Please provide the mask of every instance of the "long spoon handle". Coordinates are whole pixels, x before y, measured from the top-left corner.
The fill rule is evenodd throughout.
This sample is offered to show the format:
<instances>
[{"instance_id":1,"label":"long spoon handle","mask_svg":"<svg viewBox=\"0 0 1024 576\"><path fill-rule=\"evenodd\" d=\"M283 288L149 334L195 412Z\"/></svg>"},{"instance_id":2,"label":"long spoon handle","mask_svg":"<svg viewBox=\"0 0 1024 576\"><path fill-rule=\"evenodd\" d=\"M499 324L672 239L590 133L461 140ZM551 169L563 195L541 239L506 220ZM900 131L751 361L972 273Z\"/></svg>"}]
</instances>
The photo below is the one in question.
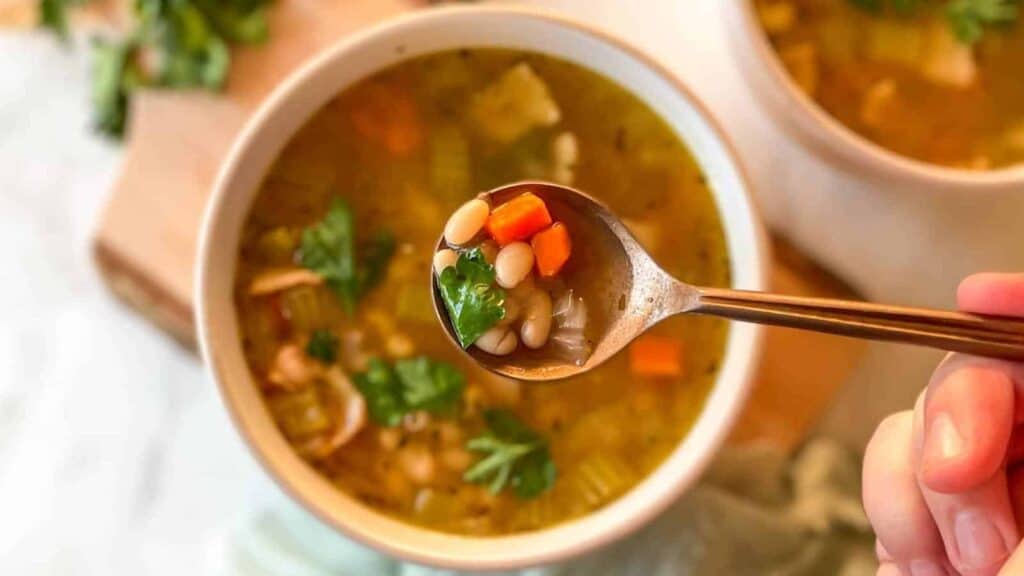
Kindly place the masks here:
<instances>
[{"instance_id":1,"label":"long spoon handle","mask_svg":"<svg viewBox=\"0 0 1024 576\"><path fill-rule=\"evenodd\" d=\"M882 340L914 344L956 352L1024 362L1024 321L1001 317L983 316L947 311L893 306L862 302L788 296L757 292L705 288L700 290L699 302L689 311L755 323L775 325L874 340Z\"/></svg>"}]
</instances>

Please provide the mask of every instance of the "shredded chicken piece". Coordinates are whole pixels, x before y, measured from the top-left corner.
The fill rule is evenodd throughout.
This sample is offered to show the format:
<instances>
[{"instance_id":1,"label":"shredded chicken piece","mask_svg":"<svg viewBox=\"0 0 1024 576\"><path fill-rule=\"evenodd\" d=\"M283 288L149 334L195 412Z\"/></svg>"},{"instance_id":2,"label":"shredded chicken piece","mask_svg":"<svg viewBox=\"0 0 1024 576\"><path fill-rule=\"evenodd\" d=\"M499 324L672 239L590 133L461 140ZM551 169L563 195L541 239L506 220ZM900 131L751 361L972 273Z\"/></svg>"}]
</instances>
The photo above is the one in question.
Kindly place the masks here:
<instances>
[{"instance_id":1,"label":"shredded chicken piece","mask_svg":"<svg viewBox=\"0 0 1024 576\"><path fill-rule=\"evenodd\" d=\"M331 407L333 411L334 429L332 433L313 437L297 447L300 453L308 458L316 460L323 460L347 443L367 424L367 409L364 399L344 372L339 367L335 366L326 371L324 376Z\"/></svg>"},{"instance_id":2,"label":"shredded chicken piece","mask_svg":"<svg viewBox=\"0 0 1024 576\"><path fill-rule=\"evenodd\" d=\"M310 270L303 268L285 268L283 269L272 269L260 273L253 278L249 285L248 291L250 295L257 296L270 294L303 285L320 285L323 281L321 276Z\"/></svg>"},{"instance_id":3,"label":"shredded chicken piece","mask_svg":"<svg viewBox=\"0 0 1024 576\"><path fill-rule=\"evenodd\" d=\"M294 391L299 390L309 385L323 373L323 367L314 360L308 357L303 349L298 344L286 344L279 348L267 373L267 380L276 387L286 391Z\"/></svg>"},{"instance_id":4,"label":"shredded chicken piece","mask_svg":"<svg viewBox=\"0 0 1024 576\"><path fill-rule=\"evenodd\" d=\"M878 127L884 124L886 118L891 115L887 114L896 100L897 92L896 83L891 79L886 79L876 83L869 88L862 98L860 110L860 118L867 126Z\"/></svg>"}]
</instances>

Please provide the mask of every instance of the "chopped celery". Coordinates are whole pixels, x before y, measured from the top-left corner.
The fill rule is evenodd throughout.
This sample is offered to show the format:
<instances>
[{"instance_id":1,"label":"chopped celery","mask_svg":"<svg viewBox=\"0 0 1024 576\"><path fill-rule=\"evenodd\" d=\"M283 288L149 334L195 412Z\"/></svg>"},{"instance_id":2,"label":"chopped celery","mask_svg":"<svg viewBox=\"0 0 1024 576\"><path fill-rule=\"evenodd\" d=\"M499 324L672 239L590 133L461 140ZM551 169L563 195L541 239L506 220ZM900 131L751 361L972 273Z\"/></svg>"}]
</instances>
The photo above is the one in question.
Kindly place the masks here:
<instances>
[{"instance_id":1,"label":"chopped celery","mask_svg":"<svg viewBox=\"0 0 1024 576\"><path fill-rule=\"evenodd\" d=\"M397 307L397 315L401 320L429 324L437 323L434 313L432 302L429 291L419 284L404 284L398 296Z\"/></svg>"},{"instance_id":2,"label":"chopped celery","mask_svg":"<svg viewBox=\"0 0 1024 576\"><path fill-rule=\"evenodd\" d=\"M331 424L330 419L319 397L316 387L312 386L301 391L292 393L273 396L268 399L269 408L275 420L285 435L290 439L305 438L328 430Z\"/></svg>"},{"instance_id":3,"label":"chopped celery","mask_svg":"<svg viewBox=\"0 0 1024 576\"><path fill-rule=\"evenodd\" d=\"M919 67L925 42L922 27L913 21L896 21L888 19L876 19L871 21L868 29L864 48L866 55L869 59L903 65L915 69Z\"/></svg>"},{"instance_id":4,"label":"chopped celery","mask_svg":"<svg viewBox=\"0 0 1024 576\"><path fill-rule=\"evenodd\" d=\"M469 146L465 136L459 127L453 124L441 124L432 131L429 143L429 179L431 190L437 196L453 202L463 202L470 192L472 187Z\"/></svg>"},{"instance_id":5,"label":"chopped celery","mask_svg":"<svg viewBox=\"0 0 1024 576\"><path fill-rule=\"evenodd\" d=\"M276 227L262 234L259 238L257 244L261 255L266 263L278 265L292 263L299 239L299 231L286 227Z\"/></svg>"}]
</instances>

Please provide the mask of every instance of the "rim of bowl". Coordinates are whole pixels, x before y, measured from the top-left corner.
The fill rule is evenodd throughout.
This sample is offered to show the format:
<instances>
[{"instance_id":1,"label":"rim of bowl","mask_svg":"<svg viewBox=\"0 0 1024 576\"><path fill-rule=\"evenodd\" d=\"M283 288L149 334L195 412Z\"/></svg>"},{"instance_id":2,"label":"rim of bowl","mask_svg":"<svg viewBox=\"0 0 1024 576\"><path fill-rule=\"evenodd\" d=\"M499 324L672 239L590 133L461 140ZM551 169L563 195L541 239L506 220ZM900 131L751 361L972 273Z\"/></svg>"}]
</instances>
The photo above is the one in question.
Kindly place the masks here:
<instances>
[{"instance_id":1,"label":"rim of bowl","mask_svg":"<svg viewBox=\"0 0 1024 576\"><path fill-rule=\"evenodd\" d=\"M352 539L403 560L444 568L492 571L527 568L567 560L616 541L644 526L681 496L695 482L726 439L748 397L763 346L763 327L751 324L731 326L718 375L695 422L667 457L627 492L595 511L536 531L497 536L466 536L424 528L378 511L331 485L326 486L340 502L318 502L299 486L310 473L316 477L310 481L330 484L286 444L285 464L277 463L242 414L239 397L223 375L223 347L241 348L236 334L231 334L226 344L215 340L212 334L219 329L211 319L210 279L216 272L210 264L218 250L213 240L231 195L228 190L246 150L254 144L263 125L325 68L371 40L393 37L412 26L449 25L462 18L494 17L530 20L556 27L560 33L576 33L621 52L634 67L645 68L670 88L674 98L690 106L722 151L720 157L737 181L735 194L742 204L730 219L722 205L723 195L712 188L728 243L739 241L726 232L730 220L735 220L746 234L748 289L764 289L771 252L745 167L735 148L707 107L678 77L650 56L609 32L542 9L518 6L449 6L411 12L396 16L351 34L313 56L276 87L247 122L221 166L202 219L195 282L196 321L201 352L207 374L214 379L233 425L261 466L286 494L331 528ZM375 527L368 529L330 514L330 505L345 502L375 521ZM398 542L373 532L380 527L396 530L442 546ZM543 38L522 49L570 61L545 47ZM703 445L685 446L698 430L710 426ZM670 465L683 468L679 476L670 480L664 478ZM704 423L713 402L718 404L716 421ZM478 555L464 553L459 546L482 545ZM610 74L578 62L572 62L620 83ZM263 413L267 426L285 443L267 413ZM724 374L731 367L731 389L723 389ZM672 129L694 155L696 151L672 125ZM683 463L683 447L697 452ZM232 244L230 261L237 264L237 246ZM244 217L251 208L251 201L240 210ZM251 374L243 385L255 388ZM652 106L631 89L624 87L647 105ZM734 283L738 262L732 262ZM295 133L282 136L285 144ZM327 102L312 107L312 114ZM420 55L403 56L398 62ZM393 63L373 68L380 71Z\"/></svg>"},{"instance_id":2,"label":"rim of bowl","mask_svg":"<svg viewBox=\"0 0 1024 576\"><path fill-rule=\"evenodd\" d=\"M779 109L804 142L823 145L833 154L854 163L860 168L884 173L891 177L937 186L954 185L979 189L1007 189L1024 184L1024 163L987 171L975 171L932 164L896 153L862 136L836 119L797 86L774 50L766 33L760 23L753 0L731 0L726 10L731 10L741 29L737 37L747 38L742 43L748 50L755 53L756 63L747 63L764 67L775 90L781 93L786 101ZM750 81L750 70L744 70L744 76Z\"/></svg>"}]
</instances>

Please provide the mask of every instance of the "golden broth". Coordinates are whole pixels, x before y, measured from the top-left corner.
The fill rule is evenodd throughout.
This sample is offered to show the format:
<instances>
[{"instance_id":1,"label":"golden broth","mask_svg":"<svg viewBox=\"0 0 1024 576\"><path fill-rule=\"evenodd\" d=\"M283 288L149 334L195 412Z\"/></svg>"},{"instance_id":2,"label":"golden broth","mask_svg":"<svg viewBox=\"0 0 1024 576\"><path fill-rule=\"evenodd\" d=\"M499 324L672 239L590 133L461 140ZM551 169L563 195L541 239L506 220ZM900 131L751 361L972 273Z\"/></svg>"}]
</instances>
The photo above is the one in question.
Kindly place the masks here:
<instances>
[{"instance_id":1,"label":"golden broth","mask_svg":"<svg viewBox=\"0 0 1024 576\"><path fill-rule=\"evenodd\" d=\"M1024 163L1024 17L1009 25L987 27L981 40L972 45L958 41L944 14L945 3L924 1L913 14L873 13L856 8L851 0L754 0L763 25L775 49L797 84L830 114L851 129L879 145L901 155L933 164L975 170L995 169Z\"/></svg>"},{"instance_id":2,"label":"golden broth","mask_svg":"<svg viewBox=\"0 0 1024 576\"><path fill-rule=\"evenodd\" d=\"M478 191L523 178L567 178L551 155L555 138L569 131L576 139L579 157L572 167L572 184L604 200L633 226L639 238L672 274L699 285L726 286L730 280L724 235L714 201L697 166L671 129L635 97L597 74L565 62L535 54L497 50L462 50L413 59L377 74L339 95L307 122L286 147L266 177L244 228L236 284L236 301L248 363L284 433L314 466L340 488L380 511L437 530L477 535L503 534L545 527L594 510L617 498L654 469L689 431L714 381L724 349L727 323L702 317L674 318L655 330L684 343L684 371L676 378L634 376L626 353L586 376L555 384L527 385L485 374L449 343L433 315L428 284L434 245L449 213ZM349 374L365 371L367 359L423 355L452 364L466 376L466 386L455 413L447 416L417 414L392 429L369 422L349 441L326 456L316 447L321 438L298 435L281 415L297 401L320 428L337 415L304 392L285 391L267 381L280 347L307 339L314 329L329 329L340 339L339 365ZM391 232L398 244L383 281L363 296L350 316L325 285L300 285L269 294L252 295L251 281L266 270L295 265L297 240L303 229L320 221L336 195L349 201L360 238L382 228ZM507 490L497 494L462 479L464 469L479 458L463 446L482 429L481 409L504 406L546 439L559 474L552 488L536 499L523 500ZM561 113L556 124L536 127L508 141L496 141L472 111L478 94L511 68L525 62L545 84ZM379 125L399 126L380 135Z\"/></svg>"}]
</instances>

